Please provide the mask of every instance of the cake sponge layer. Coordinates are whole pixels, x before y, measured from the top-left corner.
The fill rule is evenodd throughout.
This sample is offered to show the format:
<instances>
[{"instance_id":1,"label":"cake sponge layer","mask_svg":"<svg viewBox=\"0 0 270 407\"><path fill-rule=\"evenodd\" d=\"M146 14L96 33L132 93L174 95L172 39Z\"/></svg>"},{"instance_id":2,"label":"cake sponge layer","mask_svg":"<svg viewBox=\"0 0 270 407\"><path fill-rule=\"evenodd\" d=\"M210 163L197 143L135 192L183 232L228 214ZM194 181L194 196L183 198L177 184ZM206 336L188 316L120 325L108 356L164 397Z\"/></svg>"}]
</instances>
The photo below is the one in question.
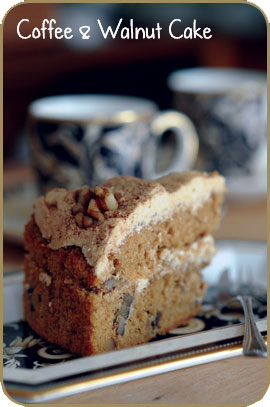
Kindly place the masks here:
<instances>
[{"instance_id":1,"label":"cake sponge layer","mask_svg":"<svg viewBox=\"0 0 270 407\"><path fill-rule=\"evenodd\" d=\"M198 312L206 287L202 280L200 269L209 262L215 250L211 236L206 236L180 250L176 249L164 249L160 251L160 257L156 264L157 268L157 273L149 273L149 278L140 278L136 280L116 280L112 279L102 286L85 288L76 280L67 278L63 275L59 278L50 272L45 264L38 263L37 257L31 252L26 256L25 263L26 272L24 299L24 310L27 321L36 332L50 341L79 354L85 355L118 349L146 342L158 334L162 334L186 321ZM76 248L72 248L69 257L74 250L74 255L77 260ZM37 227L33 224L34 233L38 233ZM40 244L46 247L46 243L40 239ZM48 248L53 256L54 251Z\"/></svg>"}]
</instances>

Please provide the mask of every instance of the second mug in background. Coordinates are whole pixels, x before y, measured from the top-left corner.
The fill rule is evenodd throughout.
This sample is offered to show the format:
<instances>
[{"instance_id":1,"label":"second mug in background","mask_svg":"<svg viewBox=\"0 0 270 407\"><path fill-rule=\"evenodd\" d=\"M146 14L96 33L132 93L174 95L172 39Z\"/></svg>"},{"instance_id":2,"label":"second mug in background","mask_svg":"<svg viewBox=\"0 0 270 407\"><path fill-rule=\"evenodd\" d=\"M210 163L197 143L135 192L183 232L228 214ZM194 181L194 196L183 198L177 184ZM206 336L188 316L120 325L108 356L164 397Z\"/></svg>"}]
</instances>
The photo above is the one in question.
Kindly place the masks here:
<instances>
[{"instance_id":1,"label":"second mug in background","mask_svg":"<svg viewBox=\"0 0 270 407\"><path fill-rule=\"evenodd\" d=\"M203 170L218 170L224 175L230 177L263 175L266 171L266 162L267 104L266 95L267 89L266 72L243 69L219 68L191 68L177 71L171 74L168 79L168 84L174 95L174 107L187 114L193 121L199 134L200 146L199 156L196 166Z\"/></svg>"},{"instance_id":2,"label":"second mug in background","mask_svg":"<svg viewBox=\"0 0 270 407\"><path fill-rule=\"evenodd\" d=\"M41 192L43 193L54 187L76 188L84 184L92 186L101 183L111 177L122 175L129 175L151 179L161 176L173 171L179 171L192 168L198 152L198 137L194 126L186 115L175 111L159 112L155 103L145 99L132 97L108 95L64 95L44 98L32 102L29 108L30 141L34 166L39 174Z\"/></svg>"}]
</instances>

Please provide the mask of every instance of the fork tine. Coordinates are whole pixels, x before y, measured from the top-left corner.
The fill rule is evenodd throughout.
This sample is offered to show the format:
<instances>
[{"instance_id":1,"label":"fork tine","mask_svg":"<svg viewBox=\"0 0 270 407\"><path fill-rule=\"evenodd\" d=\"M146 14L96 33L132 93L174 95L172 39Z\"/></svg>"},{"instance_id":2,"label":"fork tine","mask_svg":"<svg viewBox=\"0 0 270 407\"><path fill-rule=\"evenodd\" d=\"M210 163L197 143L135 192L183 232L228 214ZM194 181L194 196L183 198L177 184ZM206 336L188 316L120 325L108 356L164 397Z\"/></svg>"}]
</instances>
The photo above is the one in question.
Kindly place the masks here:
<instances>
[{"instance_id":1,"label":"fork tine","mask_svg":"<svg viewBox=\"0 0 270 407\"><path fill-rule=\"evenodd\" d=\"M231 300L232 297L231 292L231 285L230 272L228 268L227 268L222 271L222 272L217 285L217 301L219 304L223 304Z\"/></svg>"},{"instance_id":2,"label":"fork tine","mask_svg":"<svg viewBox=\"0 0 270 407\"><path fill-rule=\"evenodd\" d=\"M248 267L242 267L239 271L239 275L237 291L237 295L247 296L251 296L253 299L253 308L257 308L260 304L259 302L265 302L266 300L266 292L261 292L257 287L256 289L257 283L255 276Z\"/></svg>"},{"instance_id":3,"label":"fork tine","mask_svg":"<svg viewBox=\"0 0 270 407\"><path fill-rule=\"evenodd\" d=\"M243 265L239 270L238 276L239 275L238 279L237 294L240 295L251 295L251 292L250 285L248 282L248 274L247 270Z\"/></svg>"}]
</instances>

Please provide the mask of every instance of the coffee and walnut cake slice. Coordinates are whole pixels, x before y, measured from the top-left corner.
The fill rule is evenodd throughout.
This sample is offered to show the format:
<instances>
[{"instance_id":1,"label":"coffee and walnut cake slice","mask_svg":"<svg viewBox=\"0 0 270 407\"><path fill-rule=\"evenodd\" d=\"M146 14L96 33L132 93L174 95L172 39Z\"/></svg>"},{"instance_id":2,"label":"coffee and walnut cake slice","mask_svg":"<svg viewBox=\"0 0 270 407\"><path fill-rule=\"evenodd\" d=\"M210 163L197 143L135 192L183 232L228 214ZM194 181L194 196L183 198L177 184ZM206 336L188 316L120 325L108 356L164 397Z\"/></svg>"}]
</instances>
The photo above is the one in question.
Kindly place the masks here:
<instances>
[{"instance_id":1,"label":"coffee and walnut cake slice","mask_svg":"<svg viewBox=\"0 0 270 407\"><path fill-rule=\"evenodd\" d=\"M99 353L143 343L185 322L197 313L206 288L200 273L201 268L208 264L216 250L211 233L218 226L225 189L223 177L216 173L208 174L195 172L175 173L154 181L148 181L127 176L114 178L92 189L87 186L72 192L56 188L35 201L33 216L25 228L24 241L27 252L25 256L24 309L26 320L37 333L52 342L81 355Z\"/></svg>"}]
</instances>

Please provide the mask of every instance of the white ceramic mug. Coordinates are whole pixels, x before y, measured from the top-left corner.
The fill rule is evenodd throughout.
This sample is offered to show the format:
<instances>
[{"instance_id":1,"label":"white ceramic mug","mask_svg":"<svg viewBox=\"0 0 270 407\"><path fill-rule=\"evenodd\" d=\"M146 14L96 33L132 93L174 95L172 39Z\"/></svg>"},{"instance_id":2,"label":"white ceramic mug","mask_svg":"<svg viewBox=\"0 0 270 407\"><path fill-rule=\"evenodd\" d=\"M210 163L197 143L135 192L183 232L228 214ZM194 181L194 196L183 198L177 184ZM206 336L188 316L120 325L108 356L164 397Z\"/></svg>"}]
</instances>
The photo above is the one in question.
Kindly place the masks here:
<instances>
[{"instance_id":1,"label":"white ceramic mug","mask_svg":"<svg viewBox=\"0 0 270 407\"><path fill-rule=\"evenodd\" d=\"M267 85L265 72L243 69L215 68L192 68L177 71L171 74L168 79L168 85L174 96L174 107L185 113L193 120L199 134L200 144L199 158L196 165L199 169L212 171L217 170L229 177L258 176L266 174L267 156L267 137L266 89Z\"/></svg>"},{"instance_id":2,"label":"white ceramic mug","mask_svg":"<svg viewBox=\"0 0 270 407\"><path fill-rule=\"evenodd\" d=\"M39 175L42 192L56 186L71 189L86 183L92 186L98 184L111 177L121 175L131 175L151 179L161 176L173 171L179 171L191 168L197 156L198 148L198 137L194 126L187 116L179 112L173 111L159 112L157 106L151 101L133 97L106 95L64 95L44 98L34 101L29 107L29 119L32 151L34 165ZM167 133L170 129L173 149L173 154L169 154L169 163L160 165L160 161L164 158L166 148L162 149L167 140Z\"/></svg>"}]
</instances>

